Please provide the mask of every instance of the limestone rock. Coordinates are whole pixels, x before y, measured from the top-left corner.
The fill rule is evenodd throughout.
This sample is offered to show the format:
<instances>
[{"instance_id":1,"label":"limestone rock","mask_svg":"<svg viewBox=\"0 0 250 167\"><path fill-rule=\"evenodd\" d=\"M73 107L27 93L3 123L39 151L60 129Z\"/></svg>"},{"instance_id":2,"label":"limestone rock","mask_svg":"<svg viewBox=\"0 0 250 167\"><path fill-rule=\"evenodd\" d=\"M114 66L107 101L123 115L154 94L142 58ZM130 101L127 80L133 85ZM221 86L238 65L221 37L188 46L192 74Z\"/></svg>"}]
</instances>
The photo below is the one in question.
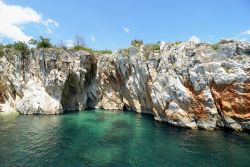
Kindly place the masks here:
<instances>
[{"instance_id":1,"label":"limestone rock","mask_svg":"<svg viewBox=\"0 0 250 167\"><path fill-rule=\"evenodd\" d=\"M100 108L112 110L130 110L142 113L152 114L156 120L167 122L173 125L197 129L197 128L211 130L221 127L227 127L237 130L250 129L250 44L246 42L232 41L223 41L215 47L208 44L189 41L180 43L161 43L159 48L146 45L119 50L111 55L104 55L94 56L82 51L74 51L59 49L32 49L29 55L23 55L5 49L4 56L0 58L0 111L16 110L23 114L56 114L68 111L90 108Z\"/></svg>"},{"instance_id":2,"label":"limestone rock","mask_svg":"<svg viewBox=\"0 0 250 167\"><path fill-rule=\"evenodd\" d=\"M164 121L177 126L206 129L211 130L216 128L225 126L236 130L249 129L250 112L249 89L249 76L250 60L249 43L244 43L236 41L228 41L219 45L218 50L213 49L210 45L191 42L185 42L180 44L166 43L161 43L159 55L155 57L145 61L145 52L141 49L131 48L128 52L120 51L108 57L100 57L98 60L97 88L99 93L99 99L97 107L108 109L126 109L133 110L137 112L152 113L157 121ZM150 56L155 54L150 53Z\"/></svg>"},{"instance_id":3,"label":"limestone rock","mask_svg":"<svg viewBox=\"0 0 250 167\"><path fill-rule=\"evenodd\" d=\"M57 100L52 97L46 92L45 88L40 85L37 83L31 80L27 83L27 90L24 91L24 95L22 99L17 103L17 111L18 111L23 114L57 114L62 113L63 110L60 101Z\"/></svg>"},{"instance_id":4,"label":"limestone rock","mask_svg":"<svg viewBox=\"0 0 250 167\"><path fill-rule=\"evenodd\" d=\"M82 51L74 52L76 51L67 51L55 49L32 49L29 55L24 55L11 50L6 50L4 56L0 58L1 70L1 80L3 80L3 86L7 87L7 90L0 90L4 98L0 106L3 111L9 108L12 108L23 114L57 114L66 111L84 109L90 107L95 107L96 99L95 89L96 61L95 57L91 56L87 53Z\"/></svg>"}]
</instances>

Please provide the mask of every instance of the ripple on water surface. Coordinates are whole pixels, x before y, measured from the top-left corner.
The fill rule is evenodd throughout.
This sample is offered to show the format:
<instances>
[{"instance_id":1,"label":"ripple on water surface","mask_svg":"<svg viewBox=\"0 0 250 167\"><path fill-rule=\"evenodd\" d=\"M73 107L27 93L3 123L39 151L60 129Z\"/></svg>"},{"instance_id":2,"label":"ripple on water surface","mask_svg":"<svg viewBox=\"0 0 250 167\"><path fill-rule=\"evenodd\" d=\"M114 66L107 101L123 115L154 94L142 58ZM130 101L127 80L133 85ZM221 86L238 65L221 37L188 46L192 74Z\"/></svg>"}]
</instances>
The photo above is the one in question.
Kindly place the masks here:
<instances>
[{"instance_id":1,"label":"ripple on water surface","mask_svg":"<svg viewBox=\"0 0 250 167\"><path fill-rule=\"evenodd\" d=\"M14 113L0 113L0 166L102 166L148 166L152 167L157 166L205 166L249 166L250 162L250 137L248 133L242 132L224 131L220 130L212 131L191 130L173 127L165 123L161 123L154 121L152 117L148 115L142 115L131 112L117 112L98 110L94 110L55 116L25 116Z\"/></svg>"}]
</instances>

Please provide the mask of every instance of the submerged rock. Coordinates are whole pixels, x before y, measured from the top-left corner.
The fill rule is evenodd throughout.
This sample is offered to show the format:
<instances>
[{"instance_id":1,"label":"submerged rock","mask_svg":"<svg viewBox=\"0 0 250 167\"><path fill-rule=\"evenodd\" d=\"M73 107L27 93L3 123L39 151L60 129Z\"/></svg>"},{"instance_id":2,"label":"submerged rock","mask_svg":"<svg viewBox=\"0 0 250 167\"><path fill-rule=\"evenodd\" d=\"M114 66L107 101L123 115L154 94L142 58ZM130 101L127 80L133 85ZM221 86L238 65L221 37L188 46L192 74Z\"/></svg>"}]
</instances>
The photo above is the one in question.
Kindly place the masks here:
<instances>
[{"instance_id":1,"label":"submerged rock","mask_svg":"<svg viewBox=\"0 0 250 167\"><path fill-rule=\"evenodd\" d=\"M111 55L94 56L82 51L77 52L54 49L39 50L34 48L29 55L15 54L8 52L0 59L0 72L1 76L0 95L0 106L2 111L11 110L16 110L23 114L56 114L64 112L89 108L119 109L132 110L141 113L151 113L156 120L167 122L173 125L195 129L198 128L210 130L220 127L227 127L237 130L250 129L250 43L235 41L225 41L216 47L206 44L191 42L175 43L162 43L159 50L153 50L149 52L146 46L121 50Z\"/></svg>"}]
</instances>

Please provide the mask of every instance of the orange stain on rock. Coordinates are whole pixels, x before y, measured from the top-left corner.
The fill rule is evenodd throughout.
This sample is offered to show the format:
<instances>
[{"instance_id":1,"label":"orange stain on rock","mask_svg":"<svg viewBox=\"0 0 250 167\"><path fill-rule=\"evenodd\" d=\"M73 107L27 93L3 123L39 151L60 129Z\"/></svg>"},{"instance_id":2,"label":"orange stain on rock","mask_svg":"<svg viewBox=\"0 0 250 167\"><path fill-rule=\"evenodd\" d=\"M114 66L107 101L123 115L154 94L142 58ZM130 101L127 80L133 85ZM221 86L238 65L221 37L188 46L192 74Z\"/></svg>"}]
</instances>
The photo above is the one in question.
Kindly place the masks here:
<instances>
[{"instance_id":1,"label":"orange stain on rock","mask_svg":"<svg viewBox=\"0 0 250 167\"><path fill-rule=\"evenodd\" d=\"M191 104L187 104L187 110L191 113L195 115L196 119L204 119L208 118L208 114L206 110L204 105L205 101L203 91L197 92L194 89L190 81L186 81L184 85L189 93L189 94L192 98Z\"/></svg>"},{"instance_id":2,"label":"orange stain on rock","mask_svg":"<svg viewBox=\"0 0 250 167\"><path fill-rule=\"evenodd\" d=\"M250 82L239 83L231 84L217 85L213 82L211 86L212 93L214 97L217 108L222 112L228 116L233 117L235 117L243 119L250 119Z\"/></svg>"}]
</instances>

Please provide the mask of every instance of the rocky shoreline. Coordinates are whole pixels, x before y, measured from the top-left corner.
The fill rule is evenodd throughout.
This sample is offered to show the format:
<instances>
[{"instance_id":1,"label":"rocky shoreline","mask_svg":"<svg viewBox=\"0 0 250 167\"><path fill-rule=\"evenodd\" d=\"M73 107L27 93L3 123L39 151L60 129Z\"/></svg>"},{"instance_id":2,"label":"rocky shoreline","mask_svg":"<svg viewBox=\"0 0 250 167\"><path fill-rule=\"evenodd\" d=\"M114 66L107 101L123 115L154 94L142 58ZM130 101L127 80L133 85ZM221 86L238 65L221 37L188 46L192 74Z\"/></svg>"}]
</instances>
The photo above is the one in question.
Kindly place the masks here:
<instances>
[{"instance_id":1,"label":"rocky shoreline","mask_svg":"<svg viewBox=\"0 0 250 167\"><path fill-rule=\"evenodd\" d=\"M31 49L29 54L18 53L8 49L4 49L4 53L0 60L0 110L4 112L17 111L22 114L59 114L65 111L83 110L89 108L101 108L111 110L132 110L141 113L151 113L156 120L167 122L173 125L195 129L199 128L209 130L226 127L236 130L250 129L250 43L235 41L225 41L215 47L205 43L186 42L180 43L161 43L159 50L152 50L148 52L146 46L134 47L120 50L110 55L92 55L83 51L76 51L52 48L48 49Z\"/></svg>"}]
</instances>

